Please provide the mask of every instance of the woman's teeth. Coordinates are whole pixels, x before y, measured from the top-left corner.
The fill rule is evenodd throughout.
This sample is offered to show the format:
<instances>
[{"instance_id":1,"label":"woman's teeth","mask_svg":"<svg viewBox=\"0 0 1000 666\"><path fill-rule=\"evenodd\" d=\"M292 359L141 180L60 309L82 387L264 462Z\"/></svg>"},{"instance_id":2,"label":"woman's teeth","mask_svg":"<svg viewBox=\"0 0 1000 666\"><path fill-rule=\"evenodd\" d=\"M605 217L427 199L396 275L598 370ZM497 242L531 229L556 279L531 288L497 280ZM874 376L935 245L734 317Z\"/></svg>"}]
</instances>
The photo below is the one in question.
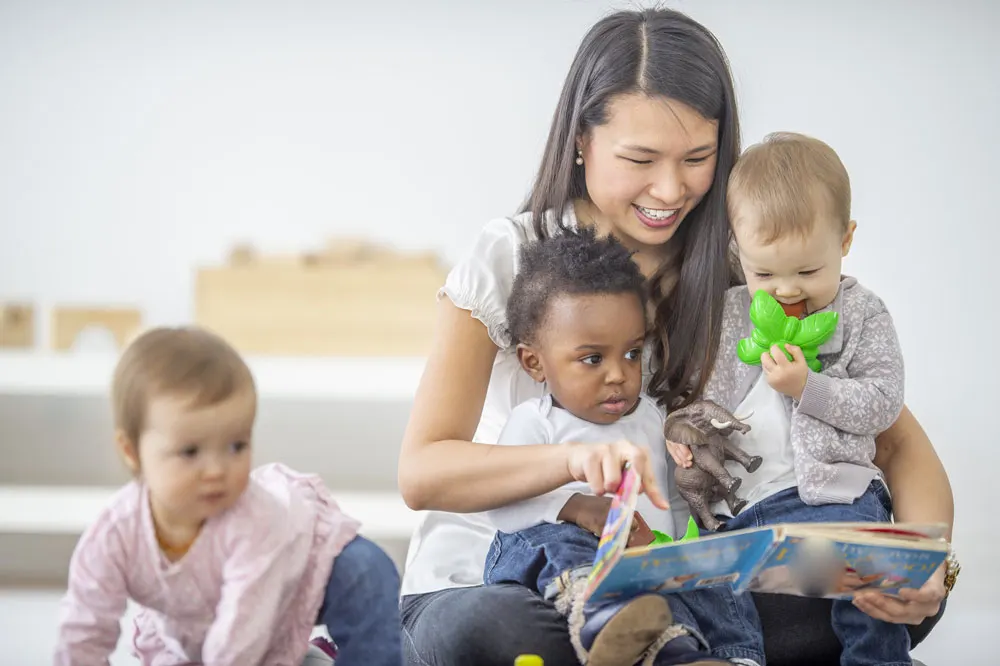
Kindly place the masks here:
<instances>
[{"instance_id":1,"label":"woman's teeth","mask_svg":"<svg viewBox=\"0 0 1000 666\"><path fill-rule=\"evenodd\" d=\"M642 214L654 220L663 220L668 218L677 213L677 209L671 210L667 210L651 209L636 205Z\"/></svg>"}]
</instances>

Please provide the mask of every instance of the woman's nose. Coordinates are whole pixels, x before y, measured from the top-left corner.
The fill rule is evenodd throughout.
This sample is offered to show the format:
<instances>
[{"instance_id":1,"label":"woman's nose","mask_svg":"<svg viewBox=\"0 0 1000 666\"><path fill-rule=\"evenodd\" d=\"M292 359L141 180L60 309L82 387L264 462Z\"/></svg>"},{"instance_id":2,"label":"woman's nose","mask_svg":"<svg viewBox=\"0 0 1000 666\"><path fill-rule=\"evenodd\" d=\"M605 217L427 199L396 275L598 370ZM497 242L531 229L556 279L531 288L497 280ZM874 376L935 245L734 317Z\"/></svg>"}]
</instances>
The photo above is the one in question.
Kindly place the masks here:
<instances>
[{"instance_id":1,"label":"woman's nose","mask_svg":"<svg viewBox=\"0 0 1000 666\"><path fill-rule=\"evenodd\" d=\"M649 190L650 195L667 205L681 205L685 190L685 186L674 164L664 163L657 175Z\"/></svg>"}]
</instances>

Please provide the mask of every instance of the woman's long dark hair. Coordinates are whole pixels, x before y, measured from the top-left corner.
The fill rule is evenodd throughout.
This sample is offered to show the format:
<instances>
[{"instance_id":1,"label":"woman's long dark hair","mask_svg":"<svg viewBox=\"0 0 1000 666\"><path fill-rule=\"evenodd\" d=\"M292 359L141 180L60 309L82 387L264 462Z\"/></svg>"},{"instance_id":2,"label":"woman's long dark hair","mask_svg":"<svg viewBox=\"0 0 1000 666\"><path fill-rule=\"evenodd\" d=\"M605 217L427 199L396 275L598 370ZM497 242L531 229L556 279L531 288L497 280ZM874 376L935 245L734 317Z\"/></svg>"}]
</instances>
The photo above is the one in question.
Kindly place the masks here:
<instances>
[{"instance_id":1,"label":"woman's long dark hair","mask_svg":"<svg viewBox=\"0 0 1000 666\"><path fill-rule=\"evenodd\" d=\"M577 137L607 121L607 106L616 96L637 92L679 101L719 124L717 163L713 184L700 203L687 216L670 242L675 260L665 262L648 283L654 310L653 328L661 343L654 348L654 370L648 392L667 408L687 404L701 393L717 354L724 293L731 283L729 232L725 201L726 182L739 153L739 128L735 96L728 61L717 39L703 26L677 11L666 9L616 12L597 23L584 37L565 82L552 122L538 175L521 212L530 212L538 235L546 236L545 215L554 210L559 220L562 212L576 198L588 198L583 169L575 166Z\"/></svg>"}]
</instances>

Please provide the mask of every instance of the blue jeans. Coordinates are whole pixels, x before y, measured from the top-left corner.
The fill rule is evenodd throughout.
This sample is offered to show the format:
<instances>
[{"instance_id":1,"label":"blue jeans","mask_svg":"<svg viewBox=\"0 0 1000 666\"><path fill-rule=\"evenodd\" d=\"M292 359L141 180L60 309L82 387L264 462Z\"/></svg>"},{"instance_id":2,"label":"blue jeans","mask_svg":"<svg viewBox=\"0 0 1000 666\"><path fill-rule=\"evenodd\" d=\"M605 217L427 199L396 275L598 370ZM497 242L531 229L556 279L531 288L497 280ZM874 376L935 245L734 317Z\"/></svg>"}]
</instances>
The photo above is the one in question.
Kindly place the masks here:
<instances>
[{"instance_id":1,"label":"blue jeans","mask_svg":"<svg viewBox=\"0 0 1000 666\"><path fill-rule=\"evenodd\" d=\"M484 582L487 586L509 584L521 585L551 600L558 585L557 579L562 573L579 570L586 574L596 555L598 537L571 523L545 523L513 533L497 532L489 549L484 570ZM726 659L741 658L764 664L763 646L759 621L750 596L745 595L750 605L749 611L727 585L699 590L665 595L676 623L684 627L706 649L710 649L713 655Z\"/></svg>"},{"instance_id":2,"label":"blue jeans","mask_svg":"<svg viewBox=\"0 0 1000 666\"><path fill-rule=\"evenodd\" d=\"M806 505L800 498L795 487L777 493L747 508L733 519L727 519L723 532L787 522L824 522L829 521L884 522L891 518L891 500L881 480L874 480L863 495L850 504ZM841 662L844 666L907 665L912 663L909 653L911 648L910 634L905 625L884 622L873 618L854 606L849 600L833 600L830 623L842 646ZM750 594L735 596L740 608L739 613L753 614L756 619L756 608ZM721 644L713 631L707 631L706 636L713 645ZM758 634L755 640L762 640Z\"/></svg>"},{"instance_id":3,"label":"blue jeans","mask_svg":"<svg viewBox=\"0 0 1000 666\"><path fill-rule=\"evenodd\" d=\"M336 666L403 666L402 631L398 601L400 579L394 563L380 547L361 536L356 536L335 559L317 622L324 625L338 648Z\"/></svg>"}]
</instances>

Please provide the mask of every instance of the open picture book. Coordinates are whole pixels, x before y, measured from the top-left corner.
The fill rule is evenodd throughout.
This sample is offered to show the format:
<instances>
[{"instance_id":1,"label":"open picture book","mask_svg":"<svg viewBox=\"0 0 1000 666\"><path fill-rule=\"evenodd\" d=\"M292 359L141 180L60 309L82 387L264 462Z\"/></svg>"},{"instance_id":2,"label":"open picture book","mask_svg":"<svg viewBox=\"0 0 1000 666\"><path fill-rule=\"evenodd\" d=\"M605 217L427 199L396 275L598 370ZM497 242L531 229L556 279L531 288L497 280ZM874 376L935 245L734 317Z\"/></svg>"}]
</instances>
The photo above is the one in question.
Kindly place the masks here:
<instances>
[{"instance_id":1,"label":"open picture book","mask_svg":"<svg viewBox=\"0 0 1000 666\"><path fill-rule=\"evenodd\" d=\"M737 592L749 591L832 598L849 598L856 589L875 589L894 596L901 587L920 588L942 563L948 554L945 524L877 523L792 523L700 535L691 519L686 536L679 540L627 548L639 487L638 475L628 466L611 505L585 593L588 602L610 600L653 592L668 593L728 584Z\"/></svg>"}]
</instances>

